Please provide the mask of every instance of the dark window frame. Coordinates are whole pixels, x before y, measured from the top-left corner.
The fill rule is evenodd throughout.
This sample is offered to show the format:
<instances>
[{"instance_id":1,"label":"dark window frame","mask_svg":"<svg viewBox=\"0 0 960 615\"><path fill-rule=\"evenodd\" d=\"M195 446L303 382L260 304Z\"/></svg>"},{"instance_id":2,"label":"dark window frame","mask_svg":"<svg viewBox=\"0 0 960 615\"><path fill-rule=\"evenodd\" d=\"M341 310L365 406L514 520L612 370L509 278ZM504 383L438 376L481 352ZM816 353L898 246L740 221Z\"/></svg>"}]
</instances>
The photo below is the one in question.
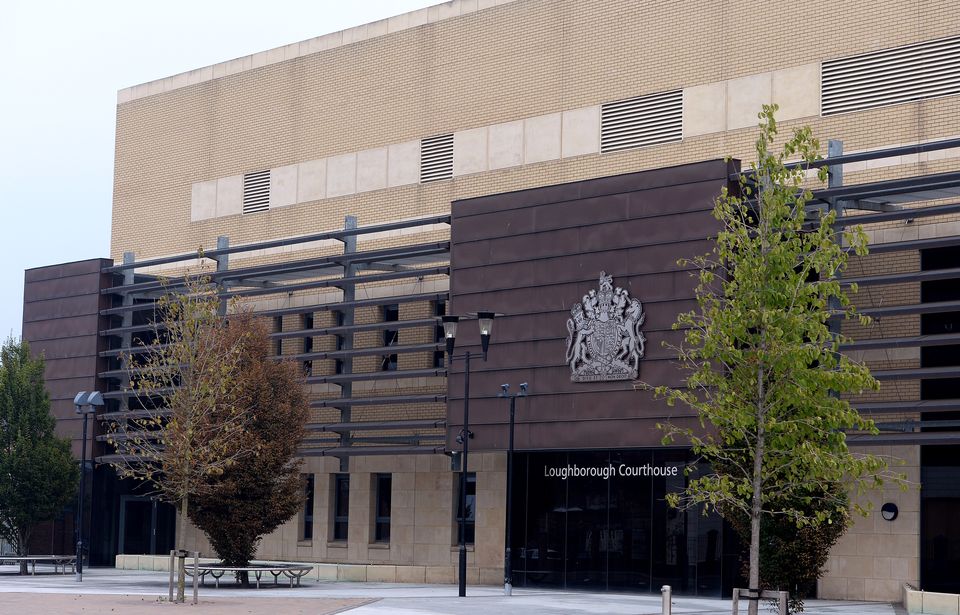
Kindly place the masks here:
<instances>
[{"instance_id":1,"label":"dark window frame","mask_svg":"<svg viewBox=\"0 0 960 615\"><path fill-rule=\"evenodd\" d=\"M392 498L392 474L386 473L376 473L374 477L374 490L373 531L373 543L389 543L391 532Z\"/></svg>"},{"instance_id":2,"label":"dark window frame","mask_svg":"<svg viewBox=\"0 0 960 615\"><path fill-rule=\"evenodd\" d=\"M349 507L350 475L345 473L332 474L332 479L331 484L332 488L331 525L331 540L344 542L348 540L349 524Z\"/></svg>"},{"instance_id":3,"label":"dark window frame","mask_svg":"<svg viewBox=\"0 0 960 615\"><path fill-rule=\"evenodd\" d=\"M303 488L304 502L302 512L301 510L302 518L300 537L300 541L312 541L313 537L314 514L315 500L315 476L312 474L303 474Z\"/></svg>"},{"instance_id":4,"label":"dark window frame","mask_svg":"<svg viewBox=\"0 0 960 615\"><path fill-rule=\"evenodd\" d=\"M474 545L476 536L477 494L477 472L467 472L466 477L466 495L468 511L468 515L466 519L465 533L465 545ZM454 477L456 482L453 490L455 498L453 505L454 515L454 544L459 544L459 539L460 523L462 515L460 492L461 476L462 472L455 472Z\"/></svg>"}]
</instances>

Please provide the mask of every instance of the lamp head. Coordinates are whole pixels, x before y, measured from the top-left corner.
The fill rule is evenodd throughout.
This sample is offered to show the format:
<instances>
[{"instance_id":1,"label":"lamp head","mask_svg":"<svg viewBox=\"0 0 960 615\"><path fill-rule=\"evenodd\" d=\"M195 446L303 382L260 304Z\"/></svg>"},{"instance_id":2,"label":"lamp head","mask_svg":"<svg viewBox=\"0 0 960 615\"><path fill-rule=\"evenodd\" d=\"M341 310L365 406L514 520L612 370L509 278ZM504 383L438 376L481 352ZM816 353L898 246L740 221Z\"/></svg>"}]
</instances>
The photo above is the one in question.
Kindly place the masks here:
<instances>
[{"instance_id":1,"label":"lamp head","mask_svg":"<svg viewBox=\"0 0 960 615\"><path fill-rule=\"evenodd\" d=\"M480 332L482 353L485 359L487 354L489 346L490 338L492 334L493 321L497 315L495 312L484 311L476 313Z\"/></svg>"},{"instance_id":2,"label":"lamp head","mask_svg":"<svg viewBox=\"0 0 960 615\"><path fill-rule=\"evenodd\" d=\"M444 334L444 338L446 343L446 351L448 355L452 355L454 349L459 319L459 316L447 315L441 317Z\"/></svg>"}]
</instances>

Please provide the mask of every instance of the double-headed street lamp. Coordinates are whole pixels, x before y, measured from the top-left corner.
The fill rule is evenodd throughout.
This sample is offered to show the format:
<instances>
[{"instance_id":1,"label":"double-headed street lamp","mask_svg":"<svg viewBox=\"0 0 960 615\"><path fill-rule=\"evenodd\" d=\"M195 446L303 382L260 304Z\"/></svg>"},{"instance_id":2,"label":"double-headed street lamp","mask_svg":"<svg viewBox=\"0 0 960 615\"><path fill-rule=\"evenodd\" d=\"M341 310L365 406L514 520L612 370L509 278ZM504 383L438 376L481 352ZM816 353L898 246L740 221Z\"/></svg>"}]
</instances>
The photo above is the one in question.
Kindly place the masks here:
<instances>
[{"instance_id":1,"label":"double-headed street lamp","mask_svg":"<svg viewBox=\"0 0 960 615\"><path fill-rule=\"evenodd\" d=\"M509 419L509 439L507 459L506 500L505 538L504 589L506 597L512 595L512 555L511 551L512 531L512 496L513 492L512 485L516 398L528 396L528 385L525 381L519 385L520 391L512 394L509 392L510 384L501 384L501 392L498 397L510 399Z\"/></svg>"},{"instance_id":2,"label":"double-headed street lamp","mask_svg":"<svg viewBox=\"0 0 960 615\"><path fill-rule=\"evenodd\" d=\"M463 425L456 439L457 443L462 445L461 473L459 483L459 507L460 511L458 532L459 558L459 597L466 597L467 554L466 549L466 520L467 516L466 497L469 442L473 435L469 428L469 391L471 354L469 350L460 355L455 355L454 350L458 324L461 318L454 315L442 316L442 321L449 366L456 359L464 358L464 382ZM479 326L483 361L486 361L494 318L503 315L492 312L477 312L466 315L477 319Z\"/></svg>"},{"instance_id":3,"label":"double-headed street lamp","mask_svg":"<svg viewBox=\"0 0 960 615\"><path fill-rule=\"evenodd\" d=\"M75 524L77 536L76 553L76 581L81 582L83 570L84 506L86 466L87 418L90 414L95 414L98 408L104 406L103 395L97 391L88 392L82 391L76 395L74 401L76 413L82 415L83 424L82 428L81 461L80 467L81 473Z\"/></svg>"}]
</instances>

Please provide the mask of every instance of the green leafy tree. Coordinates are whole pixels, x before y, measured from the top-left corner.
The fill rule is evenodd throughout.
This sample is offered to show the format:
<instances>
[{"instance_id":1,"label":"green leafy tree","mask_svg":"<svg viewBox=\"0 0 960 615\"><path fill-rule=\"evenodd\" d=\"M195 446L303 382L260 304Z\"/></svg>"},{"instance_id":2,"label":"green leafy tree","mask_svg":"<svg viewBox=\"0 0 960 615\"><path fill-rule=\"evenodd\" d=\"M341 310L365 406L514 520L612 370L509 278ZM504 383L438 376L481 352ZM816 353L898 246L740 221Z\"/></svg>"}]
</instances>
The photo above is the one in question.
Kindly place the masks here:
<instances>
[{"instance_id":1,"label":"green leafy tree","mask_svg":"<svg viewBox=\"0 0 960 615\"><path fill-rule=\"evenodd\" d=\"M206 534L219 557L228 566L246 567L254 557L260 539L296 514L303 502L299 460L295 457L305 431L309 408L299 366L291 361L278 362L271 359L271 342L264 324L246 313L230 318L225 334L236 339L241 348L242 359L235 392L243 404L251 404L255 410L243 433L234 438L234 447L249 452L221 474L207 476L208 488L195 498L190 509L190 519ZM247 573L240 573L237 578L244 584L248 583ZM224 405L216 411L224 411Z\"/></svg>"},{"instance_id":2,"label":"green leafy tree","mask_svg":"<svg viewBox=\"0 0 960 615\"><path fill-rule=\"evenodd\" d=\"M847 263L847 247L860 256L866 253L866 236L859 227L841 234L834 228L835 212L827 211L811 224L807 204L812 194L803 188L806 168L788 168L784 161L793 158L808 164L819 158L819 145L808 127L796 129L778 153L771 150L777 135L774 106L765 106L760 114L760 131L751 178L741 178L739 191L724 190L715 203L714 215L720 225L713 252L690 261L698 269L697 310L680 315L674 327L684 330L684 343L675 349L686 372L686 387L656 389L671 405L680 403L698 412L702 429L687 429L666 423L664 443L682 439L713 469L689 481L687 489L668 497L673 506L738 511L749 520L748 587L759 588L762 520L766 517L785 518L799 527L821 525L847 509L849 501L828 487L841 483L856 493L880 486L889 475L884 458L850 452L845 441L845 429L875 434L873 422L860 416L843 396L879 388L867 367L838 352L842 337L831 331L827 320L833 315L850 318L858 316L838 278ZM757 615L759 603L751 599L748 613ZM856 511L867 514L857 502Z\"/></svg>"},{"instance_id":3,"label":"green leafy tree","mask_svg":"<svg viewBox=\"0 0 960 615\"><path fill-rule=\"evenodd\" d=\"M791 613L804 612L804 602L816 588L816 583L822 574L831 548L849 527L851 522L850 514L843 504L847 498L845 487L839 483L828 487L830 493L826 498L820 493L812 493L813 497L808 501L791 504L773 504L773 508L801 508L806 516L814 516L819 508L827 507L829 516L824 522L799 526L791 519L781 516L764 515L761 522L760 569L760 589L785 590L790 592L788 607ZM742 563L744 577L749 576L749 564L748 551L750 536L750 519L742 510L720 510L739 536L744 546Z\"/></svg>"},{"instance_id":4,"label":"green leafy tree","mask_svg":"<svg viewBox=\"0 0 960 615\"><path fill-rule=\"evenodd\" d=\"M76 496L80 469L71 454L70 440L54 435L55 419L50 413L50 400L44 384L44 359L32 358L28 343L10 338L0 349L0 536L11 544L18 555L27 555L31 534L38 524L55 519Z\"/></svg>"}]
</instances>

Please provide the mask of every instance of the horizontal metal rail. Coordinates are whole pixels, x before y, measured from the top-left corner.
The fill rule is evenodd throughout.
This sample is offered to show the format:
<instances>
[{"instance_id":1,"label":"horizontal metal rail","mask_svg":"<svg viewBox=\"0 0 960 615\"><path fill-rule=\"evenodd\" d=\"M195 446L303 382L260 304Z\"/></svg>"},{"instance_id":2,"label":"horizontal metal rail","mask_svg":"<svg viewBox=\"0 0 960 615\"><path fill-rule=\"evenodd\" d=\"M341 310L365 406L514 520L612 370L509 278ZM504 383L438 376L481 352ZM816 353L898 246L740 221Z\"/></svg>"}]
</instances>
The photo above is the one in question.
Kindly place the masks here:
<instances>
[{"instance_id":1,"label":"horizontal metal rail","mask_svg":"<svg viewBox=\"0 0 960 615\"><path fill-rule=\"evenodd\" d=\"M954 366L914 368L883 370L872 371L873 377L879 380L930 379L937 379L960 378L960 365Z\"/></svg>"},{"instance_id":2,"label":"horizontal metal rail","mask_svg":"<svg viewBox=\"0 0 960 615\"><path fill-rule=\"evenodd\" d=\"M279 355L270 358L277 360L291 360L306 361L382 355L402 354L440 350L444 348L443 343L429 343L425 344L403 345L357 348L345 350L321 351L288 355Z\"/></svg>"},{"instance_id":3,"label":"horizontal metal rail","mask_svg":"<svg viewBox=\"0 0 960 615\"><path fill-rule=\"evenodd\" d=\"M856 278L844 278L840 279L841 284L848 285L856 284L859 286L865 286L882 285L903 283L924 281L943 280L960 278L960 268L946 268L941 269L902 273L867 276Z\"/></svg>"},{"instance_id":4,"label":"horizontal metal rail","mask_svg":"<svg viewBox=\"0 0 960 615\"><path fill-rule=\"evenodd\" d=\"M960 246L960 236L950 236L944 237L932 238L873 244L869 246L869 250L870 254L876 254L905 251L932 249L936 248Z\"/></svg>"},{"instance_id":5,"label":"horizontal metal rail","mask_svg":"<svg viewBox=\"0 0 960 615\"><path fill-rule=\"evenodd\" d=\"M244 289L219 293L218 296L223 298L248 297L295 292L319 288L339 287L350 285L360 285L378 282L438 275L448 275L450 270L448 265L439 266L351 277L338 278L272 286L264 288Z\"/></svg>"},{"instance_id":6,"label":"horizontal metal rail","mask_svg":"<svg viewBox=\"0 0 960 615\"><path fill-rule=\"evenodd\" d=\"M859 434L847 435L846 441L848 445L853 446L907 445L943 445L960 444L960 431L953 432L931 432L909 433L886 433L881 435Z\"/></svg>"},{"instance_id":7,"label":"horizontal metal rail","mask_svg":"<svg viewBox=\"0 0 960 615\"><path fill-rule=\"evenodd\" d=\"M857 340L840 346L842 351L855 351L875 349L938 346L960 344L960 333L951 333L949 334L925 335Z\"/></svg>"},{"instance_id":8,"label":"horizontal metal rail","mask_svg":"<svg viewBox=\"0 0 960 615\"><path fill-rule=\"evenodd\" d=\"M411 295L387 296L369 299L345 302L322 303L286 308L259 311L253 312L259 316L278 316L316 312L351 307L364 307L380 305L394 304L443 299L444 301L448 296L449 292L436 292ZM152 310L159 306L154 302L103 309L99 312L101 316L118 315L128 312Z\"/></svg>"},{"instance_id":9,"label":"horizontal metal rail","mask_svg":"<svg viewBox=\"0 0 960 615\"><path fill-rule=\"evenodd\" d=\"M844 216L837 219L834 223L835 227L862 225L901 220L909 220L926 217L956 214L960 212L960 202L941 205L920 207L903 209L889 212L884 212L853 216Z\"/></svg>"},{"instance_id":10,"label":"horizontal metal rail","mask_svg":"<svg viewBox=\"0 0 960 615\"><path fill-rule=\"evenodd\" d=\"M960 311L960 300L952 300L950 301L934 302L878 307L861 307L857 309L858 313L875 317L952 312L955 311Z\"/></svg>"},{"instance_id":11,"label":"horizontal metal rail","mask_svg":"<svg viewBox=\"0 0 960 615\"><path fill-rule=\"evenodd\" d=\"M811 163L799 162L792 162L785 165L788 169L808 168L817 168L892 157L923 153L960 147L960 138L953 138L925 143L894 147L862 152L846 154L822 159ZM752 170L747 169L738 173L730 174L728 179L735 182L740 175L749 176L755 175Z\"/></svg>"},{"instance_id":12,"label":"horizontal metal rail","mask_svg":"<svg viewBox=\"0 0 960 615\"><path fill-rule=\"evenodd\" d=\"M386 329L399 329L421 327L436 326L440 324L440 316L413 320L385 321L353 325L346 325L307 329L301 329L271 333L270 337L274 339L283 339L337 335L344 333L381 330Z\"/></svg>"},{"instance_id":13,"label":"horizontal metal rail","mask_svg":"<svg viewBox=\"0 0 960 615\"><path fill-rule=\"evenodd\" d=\"M449 255L450 241L444 241L396 247L366 252L346 253L254 266L204 273L203 277L208 279L212 283L233 281L241 285L244 279L275 275L288 276L295 273L302 273L306 277L318 277L322 275L333 275L337 272L342 272L342 265L349 263L364 263L368 264L395 259L445 255ZM101 294L128 294L162 290L168 291L183 287L189 276L176 276L160 280L152 280L126 285L119 285L101 289ZM322 274L316 270L325 268L330 269L330 274Z\"/></svg>"},{"instance_id":14,"label":"horizontal metal rail","mask_svg":"<svg viewBox=\"0 0 960 615\"><path fill-rule=\"evenodd\" d=\"M435 376L446 376L446 369L439 368L431 369L401 370L357 373L320 376L312 376L305 379L308 384L315 384L349 382L372 380L417 378Z\"/></svg>"},{"instance_id":15,"label":"horizontal metal rail","mask_svg":"<svg viewBox=\"0 0 960 615\"><path fill-rule=\"evenodd\" d=\"M943 400L928 400L876 402L855 405L856 410L864 414L885 414L915 412L943 412L960 410L960 399L945 399Z\"/></svg>"},{"instance_id":16,"label":"horizontal metal rail","mask_svg":"<svg viewBox=\"0 0 960 615\"><path fill-rule=\"evenodd\" d=\"M353 456L388 455L419 455L440 454L445 452L445 446L364 446L356 447L302 448L300 454L307 457L320 456L346 457Z\"/></svg>"},{"instance_id":17,"label":"horizontal metal rail","mask_svg":"<svg viewBox=\"0 0 960 615\"><path fill-rule=\"evenodd\" d=\"M446 419L402 420L392 421L360 422L321 424L313 424L305 426L308 431L327 432L334 432L339 433L351 431L399 430L408 429L437 429L446 427Z\"/></svg>"},{"instance_id":18,"label":"horizontal metal rail","mask_svg":"<svg viewBox=\"0 0 960 615\"><path fill-rule=\"evenodd\" d=\"M383 405L396 405L419 403L443 403L447 400L445 394L425 395L389 396L358 398L344 398L321 400L316 400L310 403L310 406L314 408L340 408L360 406Z\"/></svg>"},{"instance_id":19,"label":"horizontal metal rail","mask_svg":"<svg viewBox=\"0 0 960 615\"><path fill-rule=\"evenodd\" d=\"M334 311L344 308L356 308L426 301L444 301L450 296L448 291L429 293L386 296L368 299L311 305L260 311L255 314L262 316L280 316L309 313L323 311Z\"/></svg>"},{"instance_id":20,"label":"horizontal metal rail","mask_svg":"<svg viewBox=\"0 0 960 615\"><path fill-rule=\"evenodd\" d=\"M199 251L172 256L154 258L132 263L125 263L104 268L102 272L107 273L190 260L195 260L202 257L212 259L224 255L281 247L329 239L340 240L348 237L387 231L437 224L449 224L451 219L450 213L411 220L379 224L361 227L354 229L342 229L289 238L252 243L224 248Z\"/></svg>"}]
</instances>

